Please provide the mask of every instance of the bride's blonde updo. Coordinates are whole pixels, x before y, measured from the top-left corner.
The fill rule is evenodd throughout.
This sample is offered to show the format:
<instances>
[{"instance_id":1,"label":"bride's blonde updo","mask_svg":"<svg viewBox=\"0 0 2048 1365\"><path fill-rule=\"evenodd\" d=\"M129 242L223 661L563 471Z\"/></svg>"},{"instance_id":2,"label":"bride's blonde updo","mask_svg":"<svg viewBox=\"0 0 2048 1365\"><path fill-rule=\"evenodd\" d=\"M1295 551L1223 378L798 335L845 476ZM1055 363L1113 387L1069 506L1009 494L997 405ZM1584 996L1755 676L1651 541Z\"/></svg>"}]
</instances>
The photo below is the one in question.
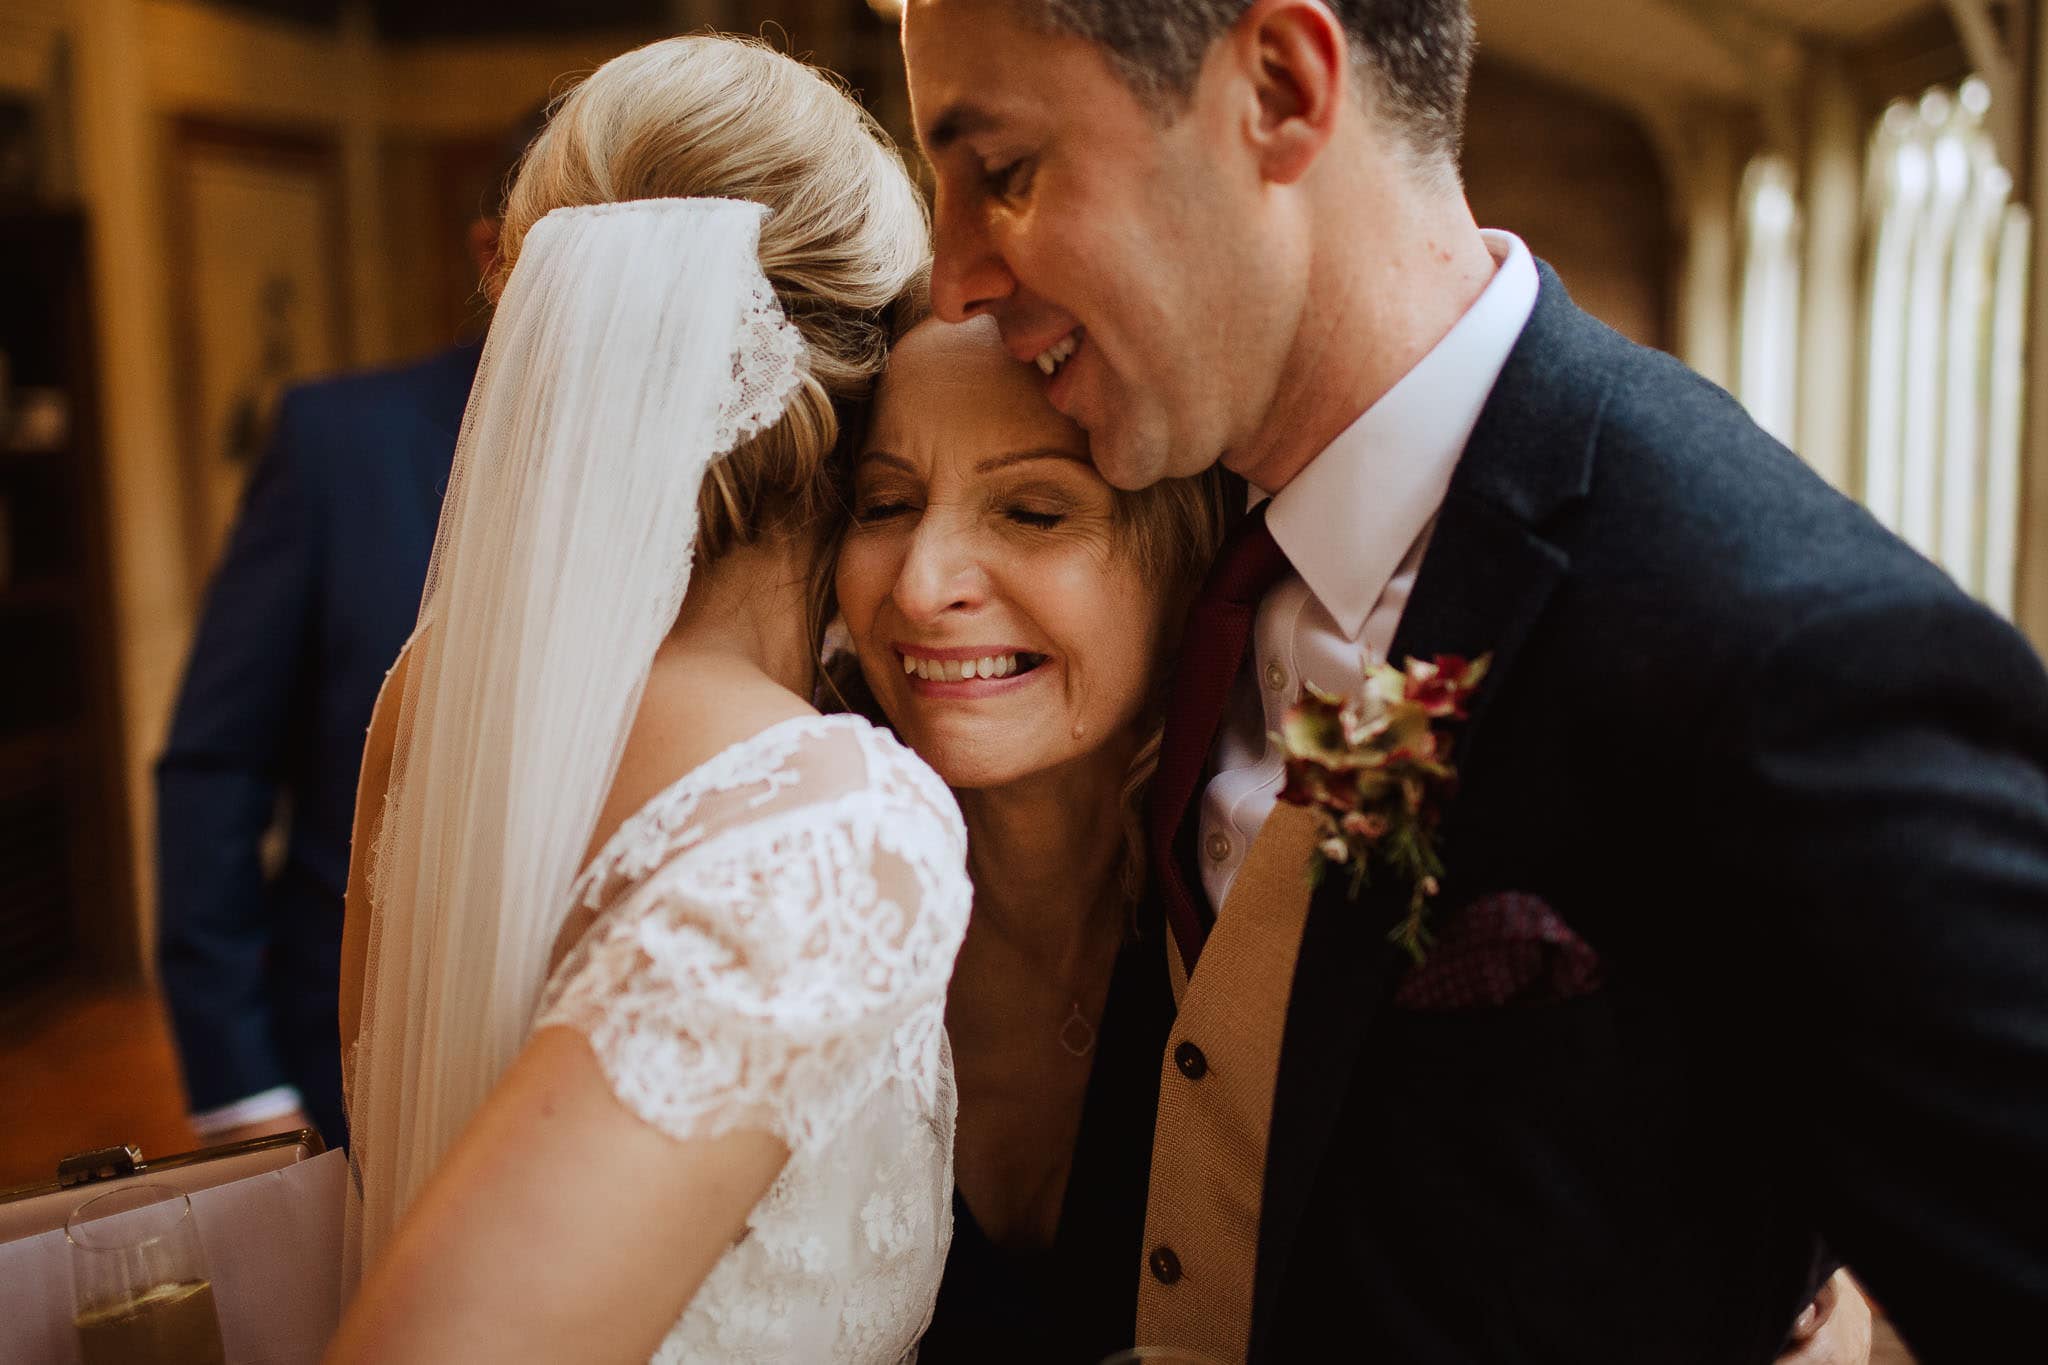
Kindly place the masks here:
<instances>
[{"instance_id":1,"label":"bride's blonde updo","mask_svg":"<svg viewBox=\"0 0 2048 1365\"><path fill-rule=\"evenodd\" d=\"M759 262L807 345L806 375L781 422L711 467L700 502L699 555L712 557L777 525L807 524L826 507L832 485L828 459L840 438L842 405L865 398L887 357L892 307L915 292L928 272L930 248L926 208L885 132L832 78L753 39L704 35L661 40L608 61L562 100L523 159L507 198L491 292L494 298L516 263L525 235L540 218L556 208L661 197L717 197L755 201L773 210L760 233Z\"/></svg>"}]
</instances>

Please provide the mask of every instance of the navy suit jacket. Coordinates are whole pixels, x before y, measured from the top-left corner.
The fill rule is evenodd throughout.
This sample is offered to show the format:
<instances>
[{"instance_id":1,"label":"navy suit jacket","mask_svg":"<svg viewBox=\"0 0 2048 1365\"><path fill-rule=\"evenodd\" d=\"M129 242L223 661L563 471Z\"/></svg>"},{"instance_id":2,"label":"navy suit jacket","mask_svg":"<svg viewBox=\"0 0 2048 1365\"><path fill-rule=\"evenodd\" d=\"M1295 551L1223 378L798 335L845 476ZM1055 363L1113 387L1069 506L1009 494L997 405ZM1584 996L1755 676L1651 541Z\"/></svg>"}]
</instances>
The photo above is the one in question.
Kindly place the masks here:
<instances>
[{"instance_id":1,"label":"navy suit jacket","mask_svg":"<svg viewBox=\"0 0 2048 1365\"><path fill-rule=\"evenodd\" d=\"M160 969L193 1109L215 1108L286 1083L296 1085L330 1143L342 1140L336 1013L340 939L356 783L370 713L382 680L413 627L456 441L481 347L464 345L413 365L334 378L293 389L281 401L272 438L208 593L165 751L157 764ZM266 879L260 854L282 797L289 834L281 871Z\"/></svg>"},{"instance_id":2,"label":"navy suit jacket","mask_svg":"<svg viewBox=\"0 0 2048 1365\"><path fill-rule=\"evenodd\" d=\"M1443 922L1478 897L1514 891L1544 900L1604 961L1605 986L1555 1004L1429 1010L1394 1002L1406 959L1385 941L1407 889L1382 877L1356 901L1331 877L1312 903L1291 1000L1272 1120L1251 1349L1254 1361L1313 1359L1332 1340L1362 1360L1640 1365L1771 1361L1809 1290L1821 1237L1863 1277L1926 1365L2013 1359L2037 1348L2048 1296L2048 678L2027 642L1759 429L1730 397L1667 357L1632 346L1578 310L1546 266L1539 301L1459 465L1392 651L1394 657L1493 653L1496 662L1456 743L1462 785L1444 824Z\"/></svg>"}]
</instances>

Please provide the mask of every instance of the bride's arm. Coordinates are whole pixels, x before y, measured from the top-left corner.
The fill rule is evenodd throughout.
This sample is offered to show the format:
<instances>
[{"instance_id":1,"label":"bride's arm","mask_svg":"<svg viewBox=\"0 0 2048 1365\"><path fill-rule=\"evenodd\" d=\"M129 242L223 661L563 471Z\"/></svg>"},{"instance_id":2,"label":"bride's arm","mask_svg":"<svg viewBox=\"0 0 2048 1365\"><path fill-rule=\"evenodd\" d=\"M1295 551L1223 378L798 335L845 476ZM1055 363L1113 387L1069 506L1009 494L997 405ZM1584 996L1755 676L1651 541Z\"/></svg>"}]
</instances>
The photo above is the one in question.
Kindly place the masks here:
<instances>
[{"instance_id":1,"label":"bride's arm","mask_svg":"<svg viewBox=\"0 0 2048 1365\"><path fill-rule=\"evenodd\" d=\"M606 907L543 992L536 1030L381 1250L332 1350L332 1361L644 1361L657 1349L790 1158L828 1141L902 1066L899 1029L922 1014L935 1029L972 896L965 873L965 831L943 785L902 753L875 773L861 732L838 730L776 760L778 767L721 785L695 805L692 830L724 829L715 846L698 841L690 865L660 861ZM815 800L833 803L809 820L787 818ZM666 857L666 844L654 838L640 852Z\"/></svg>"},{"instance_id":2,"label":"bride's arm","mask_svg":"<svg viewBox=\"0 0 2048 1365\"><path fill-rule=\"evenodd\" d=\"M538 1030L434 1175L356 1297L327 1361L646 1362L789 1159L786 1146L766 1132L744 1130L714 1139L675 1140L636 1116L615 1097L586 1039L569 1028Z\"/></svg>"}]
</instances>

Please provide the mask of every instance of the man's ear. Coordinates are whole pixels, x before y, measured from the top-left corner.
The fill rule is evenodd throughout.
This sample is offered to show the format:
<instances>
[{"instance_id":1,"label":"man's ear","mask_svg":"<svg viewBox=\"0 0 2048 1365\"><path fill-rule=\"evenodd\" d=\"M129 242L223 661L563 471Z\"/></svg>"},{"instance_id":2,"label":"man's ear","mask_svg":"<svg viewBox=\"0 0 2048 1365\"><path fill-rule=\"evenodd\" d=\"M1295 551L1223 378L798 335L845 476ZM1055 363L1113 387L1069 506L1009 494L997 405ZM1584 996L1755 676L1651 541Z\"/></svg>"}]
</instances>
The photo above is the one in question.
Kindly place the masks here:
<instances>
[{"instance_id":1,"label":"man's ear","mask_svg":"<svg viewBox=\"0 0 2048 1365\"><path fill-rule=\"evenodd\" d=\"M1351 90L1350 52L1343 25L1322 0L1257 0L1236 23L1227 38L1242 76L1249 82L1255 99L1246 131L1266 181L1290 185L1303 177L1332 139Z\"/></svg>"}]
</instances>

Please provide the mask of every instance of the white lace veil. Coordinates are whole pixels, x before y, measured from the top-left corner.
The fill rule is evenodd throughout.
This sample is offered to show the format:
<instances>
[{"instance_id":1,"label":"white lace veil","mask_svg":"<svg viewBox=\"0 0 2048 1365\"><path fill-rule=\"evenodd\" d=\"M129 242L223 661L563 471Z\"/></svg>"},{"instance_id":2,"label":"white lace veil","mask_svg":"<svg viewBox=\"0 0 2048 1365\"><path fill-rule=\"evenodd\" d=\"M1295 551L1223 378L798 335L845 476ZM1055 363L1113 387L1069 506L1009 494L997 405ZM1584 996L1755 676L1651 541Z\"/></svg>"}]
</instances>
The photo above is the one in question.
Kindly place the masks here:
<instances>
[{"instance_id":1,"label":"white lace veil","mask_svg":"<svg viewBox=\"0 0 2048 1365\"><path fill-rule=\"evenodd\" d=\"M461 433L417 626L406 651L393 769L370 868L371 925L361 1033L348 1075L352 1157L358 1175L349 1217L349 1278L371 1259L525 1040L576 878L659 643L674 622L690 574L701 484L711 462L778 419L799 380L804 341L781 313L757 260L764 206L739 200L656 199L553 211L531 229L496 312Z\"/></svg>"}]
</instances>

